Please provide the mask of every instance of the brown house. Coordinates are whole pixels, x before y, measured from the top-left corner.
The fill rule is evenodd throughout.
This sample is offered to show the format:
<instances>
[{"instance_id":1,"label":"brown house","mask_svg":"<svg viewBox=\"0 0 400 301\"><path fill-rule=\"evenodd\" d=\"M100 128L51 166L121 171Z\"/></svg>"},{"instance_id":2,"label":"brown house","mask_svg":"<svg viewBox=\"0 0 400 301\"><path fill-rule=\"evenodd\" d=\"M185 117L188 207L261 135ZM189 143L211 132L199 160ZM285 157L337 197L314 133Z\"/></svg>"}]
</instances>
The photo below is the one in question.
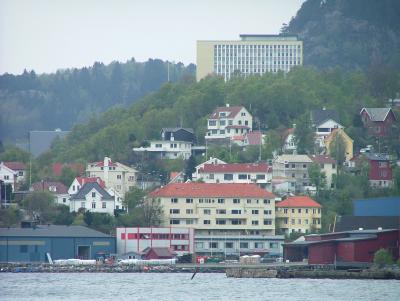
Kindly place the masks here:
<instances>
[{"instance_id":1,"label":"brown house","mask_svg":"<svg viewBox=\"0 0 400 301\"><path fill-rule=\"evenodd\" d=\"M149 247L145 249L144 249L142 253L143 254L143 258L147 260L154 259L171 259L175 257L176 257L176 253L174 252L169 248L165 247Z\"/></svg>"}]
</instances>

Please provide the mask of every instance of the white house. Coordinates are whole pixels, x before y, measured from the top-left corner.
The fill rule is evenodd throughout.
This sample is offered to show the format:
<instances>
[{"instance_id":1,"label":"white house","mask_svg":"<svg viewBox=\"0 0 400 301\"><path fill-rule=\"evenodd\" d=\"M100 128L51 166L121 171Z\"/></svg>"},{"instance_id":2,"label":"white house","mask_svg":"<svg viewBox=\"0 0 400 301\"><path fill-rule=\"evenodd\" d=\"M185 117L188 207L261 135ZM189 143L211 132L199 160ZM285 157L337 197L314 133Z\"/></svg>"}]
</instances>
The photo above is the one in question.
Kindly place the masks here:
<instances>
[{"instance_id":1,"label":"white house","mask_svg":"<svg viewBox=\"0 0 400 301\"><path fill-rule=\"evenodd\" d=\"M297 150L297 146L295 137L294 133L295 129L294 127L286 130L283 135L284 144L283 147L283 152L288 153L293 153Z\"/></svg>"},{"instance_id":2,"label":"white house","mask_svg":"<svg viewBox=\"0 0 400 301\"><path fill-rule=\"evenodd\" d=\"M73 195L77 193L85 183L93 182L97 182L102 188L105 188L105 183L101 178L97 177L91 177L93 178L87 177L76 177L73 181L68 189L68 193L69 195Z\"/></svg>"},{"instance_id":3,"label":"white house","mask_svg":"<svg viewBox=\"0 0 400 301\"><path fill-rule=\"evenodd\" d=\"M70 197L68 193L67 188L63 183L54 181L39 181L41 182L36 182L31 185L30 190L31 191L48 191L54 195L54 199L56 203L61 204L68 206L70 205Z\"/></svg>"},{"instance_id":4,"label":"white house","mask_svg":"<svg viewBox=\"0 0 400 301\"><path fill-rule=\"evenodd\" d=\"M0 165L0 180L4 182L6 184L10 184L12 187L12 191L13 191L17 190L15 186L25 181L26 175L26 167L24 163L18 162L1 162Z\"/></svg>"},{"instance_id":5,"label":"white house","mask_svg":"<svg viewBox=\"0 0 400 301\"><path fill-rule=\"evenodd\" d=\"M234 163L232 164L204 164L204 166L199 169L197 178L202 180L206 183L254 183L264 188L270 189L272 176L272 168L265 163Z\"/></svg>"},{"instance_id":6,"label":"white house","mask_svg":"<svg viewBox=\"0 0 400 301\"><path fill-rule=\"evenodd\" d=\"M327 137L331 134L331 132L338 128L343 129L344 127L339 123L332 119L329 119L324 121L320 124L316 126L316 132L315 141L318 146L323 147L325 146L324 142Z\"/></svg>"},{"instance_id":7,"label":"white house","mask_svg":"<svg viewBox=\"0 0 400 301\"><path fill-rule=\"evenodd\" d=\"M199 178L199 171L204 168L204 165L209 164L227 164L227 163L217 158L210 157L208 160L200 164L195 167L195 171L192 175L192 181L197 181Z\"/></svg>"},{"instance_id":8,"label":"white house","mask_svg":"<svg viewBox=\"0 0 400 301\"><path fill-rule=\"evenodd\" d=\"M211 141L221 139L238 140L238 136L243 137L248 133L252 131L252 127L253 121L252 115L242 106L231 106L227 103L225 107L219 107L212 112L207 121L207 132L205 138L207 141Z\"/></svg>"},{"instance_id":9,"label":"white house","mask_svg":"<svg viewBox=\"0 0 400 301\"><path fill-rule=\"evenodd\" d=\"M156 141L150 141L150 146L146 147L133 148L133 152L146 152L156 154L157 157L161 159L182 159L187 160L191 156L192 150L192 143L187 141L163 140L158 140ZM173 135L171 139L174 139Z\"/></svg>"},{"instance_id":10,"label":"white house","mask_svg":"<svg viewBox=\"0 0 400 301\"><path fill-rule=\"evenodd\" d=\"M109 158L105 156L104 161L89 163L86 169L86 173L88 177L94 178L98 178L102 179L105 183L105 188L113 188L119 193L123 196L131 189L129 188L136 186L138 173L136 169L127 166L123 164L118 162L114 162Z\"/></svg>"},{"instance_id":11,"label":"white house","mask_svg":"<svg viewBox=\"0 0 400 301\"><path fill-rule=\"evenodd\" d=\"M114 197L112 196L96 182L91 182L84 184L77 194L73 195L70 199L70 212L77 212L81 208L91 212L103 213L114 214L114 209L119 209Z\"/></svg>"}]
</instances>

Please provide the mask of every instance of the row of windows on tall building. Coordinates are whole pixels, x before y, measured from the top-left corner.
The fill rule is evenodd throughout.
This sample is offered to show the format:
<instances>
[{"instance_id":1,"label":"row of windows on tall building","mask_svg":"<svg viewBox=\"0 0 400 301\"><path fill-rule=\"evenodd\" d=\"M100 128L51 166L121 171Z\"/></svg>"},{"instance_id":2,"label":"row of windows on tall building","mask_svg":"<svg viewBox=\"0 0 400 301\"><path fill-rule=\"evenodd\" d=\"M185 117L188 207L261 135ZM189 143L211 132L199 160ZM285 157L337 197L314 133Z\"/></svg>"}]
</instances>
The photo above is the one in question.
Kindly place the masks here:
<instances>
[{"instance_id":1,"label":"row of windows on tall building","mask_svg":"<svg viewBox=\"0 0 400 301\"><path fill-rule=\"evenodd\" d=\"M198 203L215 203L216 201L215 199L211 199L205 198L207 199L200 198L199 200L198 198ZM247 199L246 202L247 204L256 203L254 204L259 204L260 200L256 199ZM234 198L232 201L233 204L239 204L241 203L241 199ZM193 199L191 198L186 198L185 202L188 204L192 204L193 203ZM218 200L217 198L217 203L222 204L224 204L226 199L220 198ZM171 198L171 203L176 204L178 203L178 198ZM270 204L270 200L266 199L265 198L262 202L265 204Z\"/></svg>"},{"instance_id":2,"label":"row of windows on tall building","mask_svg":"<svg viewBox=\"0 0 400 301\"><path fill-rule=\"evenodd\" d=\"M256 242L252 243L246 242L240 242L235 244L237 248L238 246L242 249L254 248L255 249L262 249L266 248L275 249L279 248L279 244L276 242ZM213 249L224 248L231 249L235 246L234 242L222 242L210 241L209 243L208 241L208 247ZM207 243L205 242L196 242L196 249L203 249L206 247Z\"/></svg>"},{"instance_id":3,"label":"row of windows on tall building","mask_svg":"<svg viewBox=\"0 0 400 301\"><path fill-rule=\"evenodd\" d=\"M251 212L251 214L256 215L261 214L263 213L265 215L270 215L272 214L272 210L266 210L252 209ZM240 209L232 209L230 213L233 214L242 214L242 210ZM170 214L179 214L181 213L180 209L175 209L177 208L173 209L170 209ZM216 209L216 214L225 214L227 213L226 209ZM203 209L203 214L206 215L211 215L212 211L212 209ZM187 214L194 214L194 210L192 209L186 209L185 212Z\"/></svg>"},{"instance_id":4,"label":"row of windows on tall building","mask_svg":"<svg viewBox=\"0 0 400 301\"><path fill-rule=\"evenodd\" d=\"M243 219L216 219L215 221L215 225L246 225L247 221ZM170 224L173 225L185 224L189 225L198 224L198 221L195 219L170 219ZM271 219L264 219L263 221L263 225L273 225L273 220ZM212 224L212 220L204 219L202 222L203 225L210 225ZM256 226L260 225L260 224L259 220L252 220L251 223L252 226Z\"/></svg>"}]
</instances>

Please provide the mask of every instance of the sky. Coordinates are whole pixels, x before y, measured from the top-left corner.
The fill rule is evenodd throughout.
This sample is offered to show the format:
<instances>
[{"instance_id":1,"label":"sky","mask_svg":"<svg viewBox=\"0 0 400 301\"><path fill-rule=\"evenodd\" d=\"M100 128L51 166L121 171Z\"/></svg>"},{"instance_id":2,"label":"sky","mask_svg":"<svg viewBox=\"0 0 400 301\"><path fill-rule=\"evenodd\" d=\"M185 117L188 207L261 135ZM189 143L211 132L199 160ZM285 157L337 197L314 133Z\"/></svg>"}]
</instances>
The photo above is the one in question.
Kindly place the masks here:
<instances>
[{"instance_id":1,"label":"sky","mask_svg":"<svg viewBox=\"0 0 400 301\"><path fill-rule=\"evenodd\" d=\"M196 40L226 40L239 39L239 34L278 34L283 23L288 23L301 6L304 0L133 0L64 0L0 0L0 74L8 73L19 74L25 69L33 70L37 73L52 73L59 69L84 67L93 65L96 61L107 64L113 61L124 62L134 57L136 61L145 61L152 57L187 64L196 62Z\"/></svg>"}]
</instances>

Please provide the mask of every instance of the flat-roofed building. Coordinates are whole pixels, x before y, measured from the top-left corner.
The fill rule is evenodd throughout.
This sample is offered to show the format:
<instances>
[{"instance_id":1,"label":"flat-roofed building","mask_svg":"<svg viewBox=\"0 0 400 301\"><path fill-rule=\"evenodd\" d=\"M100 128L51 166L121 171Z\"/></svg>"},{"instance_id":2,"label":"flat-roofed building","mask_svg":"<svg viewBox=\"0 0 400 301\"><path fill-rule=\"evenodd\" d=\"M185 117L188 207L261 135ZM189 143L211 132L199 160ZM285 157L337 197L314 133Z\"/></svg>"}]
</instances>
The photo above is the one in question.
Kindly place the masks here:
<instances>
[{"instance_id":1,"label":"flat-roofed building","mask_svg":"<svg viewBox=\"0 0 400 301\"><path fill-rule=\"evenodd\" d=\"M160 204L163 208L163 220L164 226L179 227L187 227L196 229L196 234L223 233L230 235L239 233L273 235L275 234L275 195L268 191L259 187L254 184L222 184L200 183L172 183L151 192L148 196L148 201L152 201Z\"/></svg>"},{"instance_id":2,"label":"flat-roofed building","mask_svg":"<svg viewBox=\"0 0 400 301\"><path fill-rule=\"evenodd\" d=\"M194 229L183 227L119 227L116 230L116 234L117 254L125 254L129 252L134 252L141 253L147 248L168 248L175 252L179 256L187 254L194 253Z\"/></svg>"},{"instance_id":3,"label":"flat-roofed building","mask_svg":"<svg viewBox=\"0 0 400 301\"><path fill-rule=\"evenodd\" d=\"M321 205L309 197L305 196L293 196L276 203L276 226L280 233L287 234L298 232L299 233L310 233L315 232L321 229Z\"/></svg>"},{"instance_id":4,"label":"flat-roofed building","mask_svg":"<svg viewBox=\"0 0 400 301\"><path fill-rule=\"evenodd\" d=\"M197 66L196 79L198 81L210 74L215 74L223 77L225 81L236 75L246 76L253 75L261 75L267 72L276 72L280 71L287 72L294 67L303 64L303 42L298 40L297 36L254 34L240 34L241 40L207 40L197 41Z\"/></svg>"}]
</instances>

